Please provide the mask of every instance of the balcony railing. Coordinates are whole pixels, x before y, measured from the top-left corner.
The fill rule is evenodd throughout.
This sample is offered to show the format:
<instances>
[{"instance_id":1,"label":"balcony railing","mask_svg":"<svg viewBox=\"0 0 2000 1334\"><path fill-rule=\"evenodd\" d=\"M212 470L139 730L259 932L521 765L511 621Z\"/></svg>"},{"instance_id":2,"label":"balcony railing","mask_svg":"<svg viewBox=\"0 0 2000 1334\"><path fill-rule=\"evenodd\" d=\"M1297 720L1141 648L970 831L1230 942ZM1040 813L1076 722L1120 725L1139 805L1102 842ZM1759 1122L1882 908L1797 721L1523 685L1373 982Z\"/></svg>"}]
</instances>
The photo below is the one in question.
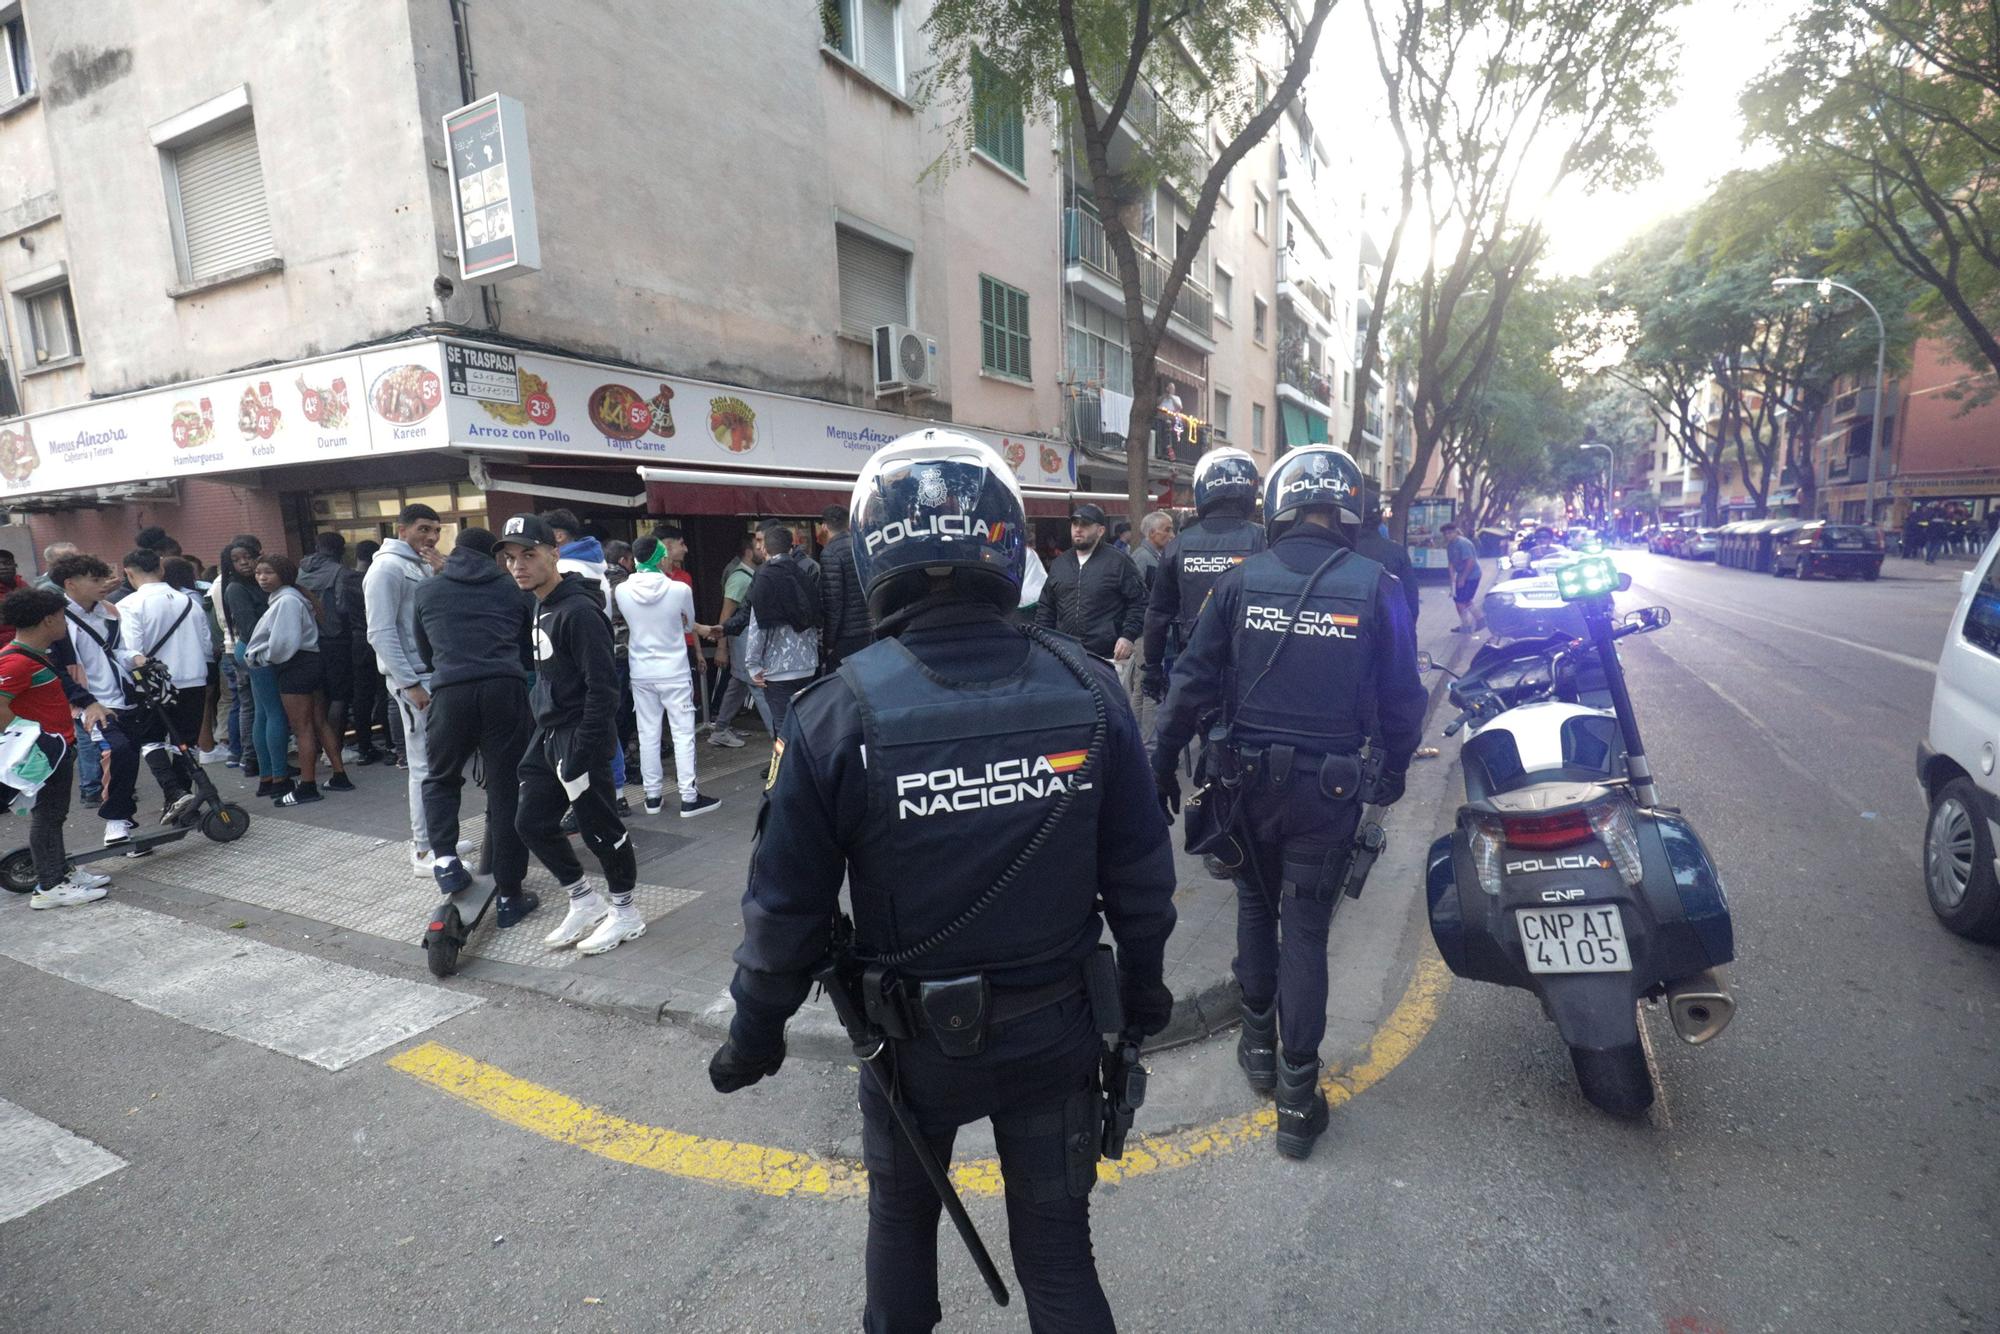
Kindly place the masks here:
<instances>
[{"instance_id":1,"label":"balcony railing","mask_svg":"<svg viewBox=\"0 0 2000 1334\"><path fill-rule=\"evenodd\" d=\"M1101 221L1082 209L1066 209L1066 262L1085 264L1117 285L1120 281ZM1209 289L1191 276L1185 279L1173 305L1172 315L1205 337L1212 336L1213 299ZM1147 303L1156 305L1172 264L1136 237L1132 241L1138 256L1142 296Z\"/></svg>"},{"instance_id":2,"label":"balcony railing","mask_svg":"<svg viewBox=\"0 0 2000 1334\"><path fill-rule=\"evenodd\" d=\"M1280 253L1278 271L1279 282L1292 284L1298 291L1302 292L1313 309L1330 325L1334 322L1334 310L1332 301L1322 288L1320 281L1299 258L1296 253L1288 249Z\"/></svg>"},{"instance_id":3,"label":"balcony railing","mask_svg":"<svg viewBox=\"0 0 2000 1334\"><path fill-rule=\"evenodd\" d=\"M1331 405L1334 397L1332 379L1324 373L1313 370L1303 361L1280 361L1279 378L1281 382L1306 394L1318 402Z\"/></svg>"}]
</instances>

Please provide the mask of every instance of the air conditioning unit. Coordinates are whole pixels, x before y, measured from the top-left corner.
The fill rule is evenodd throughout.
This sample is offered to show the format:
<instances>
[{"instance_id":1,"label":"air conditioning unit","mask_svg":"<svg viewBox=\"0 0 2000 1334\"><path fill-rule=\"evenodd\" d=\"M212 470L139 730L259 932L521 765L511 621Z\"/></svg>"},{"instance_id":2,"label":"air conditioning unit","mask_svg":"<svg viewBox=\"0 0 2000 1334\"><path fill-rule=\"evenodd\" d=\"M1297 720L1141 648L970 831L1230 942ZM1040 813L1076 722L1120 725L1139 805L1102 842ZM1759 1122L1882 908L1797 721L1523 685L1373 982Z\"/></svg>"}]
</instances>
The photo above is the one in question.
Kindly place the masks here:
<instances>
[{"instance_id":1,"label":"air conditioning unit","mask_svg":"<svg viewBox=\"0 0 2000 1334\"><path fill-rule=\"evenodd\" d=\"M874 327L876 393L881 394L911 392L935 392L937 380L938 343L932 336L900 325L888 324Z\"/></svg>"}]
</instances>

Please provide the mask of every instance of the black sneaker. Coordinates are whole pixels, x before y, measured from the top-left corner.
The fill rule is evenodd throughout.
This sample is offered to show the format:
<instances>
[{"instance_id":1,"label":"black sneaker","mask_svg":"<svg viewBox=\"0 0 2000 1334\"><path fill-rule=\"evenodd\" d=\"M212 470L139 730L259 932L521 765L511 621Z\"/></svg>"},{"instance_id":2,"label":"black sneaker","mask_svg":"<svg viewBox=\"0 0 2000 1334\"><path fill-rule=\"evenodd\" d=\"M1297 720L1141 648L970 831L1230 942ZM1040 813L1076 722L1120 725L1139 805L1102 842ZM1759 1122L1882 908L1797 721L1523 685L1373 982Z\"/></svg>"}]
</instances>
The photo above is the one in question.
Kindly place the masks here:
<instances>
[{"instance_id":1,"label":"black sneaker","mask_svg":"<svg viewBox=\"0 0 2000 1334\"><path fill-rule=\"evenodd\" d=\"M681 803L680 818L693 818L710 812L718 808L721 803L719 799L698 793L693 800Z\"/></svg>"},{"instance_id":2,"label":"black sneaker","mask_svg":"<svg viewBox=\"0 0 2000 1334\"><path fill-rule=\"evenodd\" d=\"M471 887L474 882L472 874L462 861L455 858L448 863L435 863L433 871L441 892L445 894L453 894Z\"/></svg>"},{"instance_id":3,"label":"black sneaker","mask_svg":"<svg viewBox=\"0 0 2000 1334\"><path fill-rule=\"evenodd\" d=\"M330 791L350 792L356 790L356 786L344 772L335 774L325 782L325 788Z\"/></svg>"},{"instance_id":4,"label":"black sneaker","mask_svg":"<svg viewBox=\"0 0 2000 1334\"><path fill-rule=\"evenodd\" d=\"M580 830L575 811L573 807L566 809L560 823L561 832L567 836L575 836L579 834Z\"/></svg>"},{"instance_id":5,"label":"black sneaker","mask_svg":"<svg viewBox=\"0 0 2000 1334\"><path fill-rule=\"evenodd\" d=\"M502 930L514 927L537 911L540 906L539 896L530 891L520 891L514 894L498 898L496 917L496 926Z\"/></svg>"},{"instance_id":6,"label":"black sneaker","mask_svg":"<svg viewBox=\"0 0 2000 1334\"><path fill-rule=\"evenodd\" d=\"M384 762L385 757L380 751L374 750L358 751L354 762L357 766L366 767L375 765Z\"/></svg>"},{"instance_id":7,"label":"black sneaker","mask_svg":"<svg viewBox=\"0 0 2000 1334\"><path fill-rule=\"evenodd\" d=\"M281 809L324 800L316 783L306 783L302 782L291 785L290 790L276 800L274 804Z\"/></svg>"},{"instance_id":8,"label":"black sneaker","mask_svg":"<svg viewBox=\"0 0 2000 1334\"><path fill-rule=\"evenodd\" d=\"M622 794L617 798L616 807L618 814L622 817L631 817L632 811L628 797Z\"/></svg>"}]
</instances>

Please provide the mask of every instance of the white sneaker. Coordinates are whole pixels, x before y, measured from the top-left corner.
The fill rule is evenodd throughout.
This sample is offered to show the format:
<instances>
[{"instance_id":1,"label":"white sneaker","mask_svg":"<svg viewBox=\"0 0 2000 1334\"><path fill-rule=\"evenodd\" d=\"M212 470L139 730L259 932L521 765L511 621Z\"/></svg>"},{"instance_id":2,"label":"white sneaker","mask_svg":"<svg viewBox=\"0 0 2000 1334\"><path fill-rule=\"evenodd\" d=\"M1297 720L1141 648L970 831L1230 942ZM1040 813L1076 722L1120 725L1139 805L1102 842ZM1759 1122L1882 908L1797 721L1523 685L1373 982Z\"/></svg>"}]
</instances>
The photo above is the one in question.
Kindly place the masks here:
<instances>
[{"instance_id":1,"label":"white sneaker","mask_svg":"<svg viewBox=\"0 0 2000 1334\"><path fill-rule=\"evenodd\" d=\"M80 905L107 897L107 889L101 885L92 886L77 883L72 879L67 879L52 890L44 890L35 894L30 901L31 909L42 909Z\"/></svg>"},{"instance_id":2,"label":"white sneaker","mask_svg":"<svg viewBox=\"0 0 2000 1334\"><path fill-rule=\"evenodd\" d=\"M593 932L576 946L579 953L593 955L608 952L627 940L634 939L645 933L647 926L635 904L612 908L609 914Z\"/></svg>"},{"instance_id":3,"label":"white sneaker","mask_svg":"<svg viewBox=\"0 0 2000 1334\"><path fill-rule=\"evenodd\" d=\"M411 863L414 877L422 879L434 878L434 859L430 849L413 844L411 852ZM471 857L478 851L478 845L470 840L460 840L456 846L459 857L463 860Z\"/></svg>"},{"instance_id":4,"label":"white sneaker","mask_svg":"<svg viewBox=\"0 0 2000 1334\"><path fill-rule=\"evenodd\" d=\"M714 732L709 739L709 744L720 747L737 748L746 745L746 739L731 728L723 728Z\"/></svg>"},{"instance_id":5,"label":"white sneaker","mask_svg":"<svg viewBox=\"0 0 2000 1334\"><path fill-rule=\"evenodd\" d=\"M209 750L196 752L198 762L203 765L224 764L230 758L226 747L219 746Z\"/></svg>"},{"instance_id":6,"label":"white sneaker","mask_svg":"<svg viewBox=\"0 0 2000 1334\"><path fill-rule=\"evenodd\" d=\"M91 888L100 888L109 886L112 882L110 875L94 872L82 867L71 867L66 878L69 882Z\"/></svg>"},{"instance_id":7,"label":"white sneaker","mask_svg":"<svg viewBox=\"0 0 2000 1334\"><path fill-rule=\"evenodd\" d=\"M544 937L545 944L553 948L562 948L574 944L592 932L612 911L609 901L602 895L594 891L582 896L570 898L566 915L561 923Z\"/></svg>"},{"instance_id":8,"label":"white sneaker","mask_svg":"<svg viewBox=\"0 0 2000 1334\"><path fill-rule=\"evenodd\" d=\"M129 841L135 829L134 822L127 820L105 820L105 834L103 842L108 845Z\"/></svg>"}]
</instances>

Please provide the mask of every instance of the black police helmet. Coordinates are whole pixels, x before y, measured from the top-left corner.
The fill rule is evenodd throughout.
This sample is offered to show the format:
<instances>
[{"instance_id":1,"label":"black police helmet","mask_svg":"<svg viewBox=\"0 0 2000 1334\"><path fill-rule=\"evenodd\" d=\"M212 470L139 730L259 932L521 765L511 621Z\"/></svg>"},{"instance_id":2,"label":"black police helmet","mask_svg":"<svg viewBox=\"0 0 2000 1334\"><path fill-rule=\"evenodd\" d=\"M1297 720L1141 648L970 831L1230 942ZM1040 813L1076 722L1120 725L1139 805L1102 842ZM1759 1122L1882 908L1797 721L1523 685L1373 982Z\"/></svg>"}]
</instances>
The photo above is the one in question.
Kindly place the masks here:
<instances>
[{"instance_id":1,"label":"black police helmet","mask_svg":"<svg viewBox=\"0 0 2000 1334\"><path fill-rule=\"evenodd\" d=\"M858 576L876 621L929 593L932 576L949 575L968 595L986 598L1008 612L1018 607L1025 565L1026 511L1014 473L990 446L962 432L933 428L906 434L875 453L860 472L851 498L850 521Z\"/></svg>"},{"instance_id":2,"label":"black police helmet","mask_svg":"<svg viewBox=\"0 0 2000 1334\"><path fill-rule=\"evenodd\" d=\"M1197 515L1205 517L1217 502L1235 500L1242 501L1246 510L1256 503L1261 479L1256 463L1249 454L1239 449L1225 447L1211 450L1201 456L1195 468L1192 485Z\"/></svg>"},{"instance_id":3,"label":"black police helmet","mask_svg":"<svg viewBox=\"0 0 2000 1334\"><path fill-rule=\"evenodd\" d=\"M1331 445L1312 445L1292 450L1279 459L1265 485L1264 502L1265 523L1274 530L1297 519L1303 510L1315 507L1332 507L1342 523L1358 524L1362 502L1363 480L1360 470L1345 450Z\"/></svg>"}]
</instances>

